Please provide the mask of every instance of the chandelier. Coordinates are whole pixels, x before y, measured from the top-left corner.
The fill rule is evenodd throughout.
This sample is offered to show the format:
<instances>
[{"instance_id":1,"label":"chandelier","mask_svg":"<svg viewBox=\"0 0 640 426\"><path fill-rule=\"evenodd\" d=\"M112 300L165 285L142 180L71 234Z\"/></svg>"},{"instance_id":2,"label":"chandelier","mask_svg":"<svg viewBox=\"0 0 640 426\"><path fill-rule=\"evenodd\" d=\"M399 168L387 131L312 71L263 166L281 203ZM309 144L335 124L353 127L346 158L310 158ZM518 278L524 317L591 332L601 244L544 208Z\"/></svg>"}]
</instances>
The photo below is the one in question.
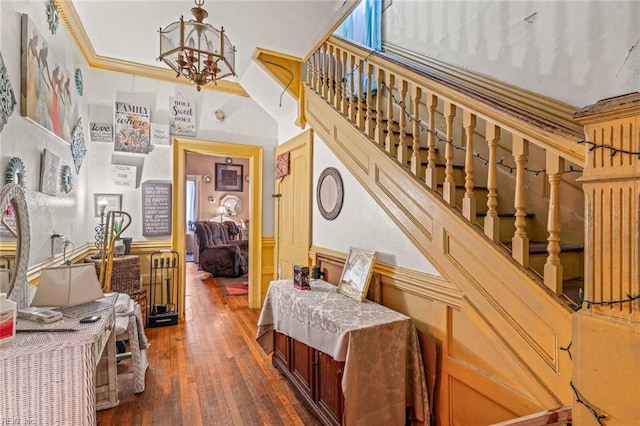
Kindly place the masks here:
<instances>
[{"instance_id":1,"label":"chandelier","mask_svg":"<svg viewBox=\"0 0 640 426\"><path fill-rule=\"evenodd\" d=\"M219 30L202 21L209 15L202 7L204 0L194 0L196 6L190 10L195 20L184 21L183 17L160 30L160 55L158 59L164 62L177 73L177 77L184 76L197 86L199 92L202 86L229 76L235 76L235 46L232 45L223 28Z\"/></svg>"}]
</instances>

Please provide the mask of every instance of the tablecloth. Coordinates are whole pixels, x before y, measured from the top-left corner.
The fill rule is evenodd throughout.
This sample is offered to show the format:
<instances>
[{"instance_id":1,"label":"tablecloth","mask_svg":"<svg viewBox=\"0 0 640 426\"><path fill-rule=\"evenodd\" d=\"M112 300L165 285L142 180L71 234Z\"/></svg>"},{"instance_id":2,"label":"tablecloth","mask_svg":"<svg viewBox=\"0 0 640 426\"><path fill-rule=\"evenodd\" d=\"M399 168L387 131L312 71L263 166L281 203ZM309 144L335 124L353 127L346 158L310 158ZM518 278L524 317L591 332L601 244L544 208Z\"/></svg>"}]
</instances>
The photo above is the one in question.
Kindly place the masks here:
<instances>
[{"instance_id":1,"label":"tablecloth","mask_svg":"<svg viewBox=\"0 0 640 426\"><path fill-rule=\"evenodd\" d=\"M329 355L337 361L346 361L341 387L345 398L344 425L405 425L405 407L413 407L416 419L423 420L429 416L424 370L418 344L417 334L411 318L378 304L368 301L361 302L347 297L337 292L337 287L321 280L312 280L310 290L296 290L291 279L271 282L258 322L257 340L268 354L273 351L273 330L278 331Z\"/></svg>"}]
</instances>

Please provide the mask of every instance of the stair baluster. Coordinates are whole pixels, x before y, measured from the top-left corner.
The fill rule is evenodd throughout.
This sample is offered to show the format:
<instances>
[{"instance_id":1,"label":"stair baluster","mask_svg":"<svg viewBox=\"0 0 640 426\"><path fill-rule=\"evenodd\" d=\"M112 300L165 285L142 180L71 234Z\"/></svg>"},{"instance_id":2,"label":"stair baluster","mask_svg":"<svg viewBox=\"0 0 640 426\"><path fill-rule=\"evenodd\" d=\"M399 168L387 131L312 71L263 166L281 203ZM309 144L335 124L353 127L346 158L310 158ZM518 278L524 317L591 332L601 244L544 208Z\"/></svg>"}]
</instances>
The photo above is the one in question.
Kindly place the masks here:
<instances>
[{"instance_id":1,"label":"stair baluster","mask_svg":"<svg viewBox=\"0 0 640 426\"><path fill-rule=\"evenodd\" d=\"M496 153L500 138L500 127L492 123L487 121L486 126L486 138L489 150L488 174L487 179L488 196L487 197L487 213L484 222L484 233L494 242L498 243L500 240L500 234L499 219L497 209L498 204L497 181L497 164Z\"/></svg>"},{"instance_id":2,"label":"stair baluster","mask_svg":"<svg viewBox=\"0 0 640 426\"><path fill-rule=\"evenodd\" d=\"M349 84L349 90L348 94L349 98L349 109L348 120L355 124L356 112L355 93L354 88L356 83L354 82L357 70L355 70L355 57L353 54L349 54L349 62L350 66L348 70L349 78L348 76Z\"/></svg>"},{"instance_id":3,"label":"stair baluster","mask_svg":"<svg viewBox=\"0 0 640 426\"><path fill-rule=\"evenodd\" d=\"M328 48L327 43L324 43L320 48L320 58L322 58L320 68L321 71L320 76L320 95L323 99L327 100L327 85L329 84L327 72L328 70L327 50Z\"/></svg>"},{"instance_id":4,"label":"stair baluster","mask_svg":"<svg viewBox=\"0 0 640 426\"><path fill-rule=\"evenodd\" d=\"M438 99L436 95L429 93L426 98L426 104L428 112L428 129L429 131L427 141L428 148L427 161L427 168L425 174L425 184L430 188L435 190L438 184L437 180L436 153L435 122L435 116L438 103Z\"/></svg>"},{"instance_id":5,"label":"stair baluster","mask_svg":"<svg viewBox=\"0 0 640 426\"><path fill-rule=\"evenodd\" d=\"M306 82L309 87L315 87L315 61L317 56L317 52L314 52L310 57L308 61L307 60L306 78Z\"/></svg>"},{"instance_id":6,"label":"stair baluster","mask_svg":"<svg viewBox=\"0 0 640 426\"><path fill-rule=\"evenodd\" d=\"M384 144L384 127L382 106L383 94L384 70L378 66L377 77L377 82L376 105L376 120L375 133L374 137L376 144L380 146Z\"/></svg>"},{"instance_id":7,"label":"stair baluster","mask_svg":"<svg viewBox=\"0 0 640 426\"><path fill-rule=\"evenodd\" d=\"M385 151L395 157L396 151L395 139L393 129L394 107L393 96L393 92L395 81L395 75L387 72L388 76L387 87L387 117L387 125L386 129L387 133L385 141Z\"/></svg>"},{"instance_id":8,"label":"stair baluster","mask_svg":"<svg viewBox=\"0 0 640 426\"><path fill-rule=\"evenodd\" d=\"M366 96L363 92L363 80L365 73L364 74L363 64L364 64L363 60L359 58L357 68L357 74L353 74L358 76L357 77L356 85L357 83L356 96L357 107L356 114L356 125L360 130L364 130L365 101L368 103L368 100L364 100Z\"/></svg>"},{"instance_id":9,"label":"stair baluster","mask_svg":"<svg viewBox=\"0 0 640 426\"><path fill-rule=\"evenodd\" d=\"M526 212L525 183L524 175L527 158L529 151L529 142L520 136L513 135L512 150L516 166L516 177L514 206L516 210L515 231L512 241L512 257L521 265L527 269L529 266L529 240L525 229L526 225Z\"/></svg>"},{"instance_id":10,"label":"stair baluster","mask_svg":"<svg viewBox=\"0 0 640 426\"><path fill-rule=\"evenodd\" d=\"M334 103L336 92L335 94L336 71L337 61L334 60L334 46L329 44L328 49L328 54L327 58L328 64L328 80L327 84L328 88L327 98L326 99L329 104L333 104Z\"/></svg>"},{"instance_id":11,"label":"stair baluster","mask_svg":"<svg viewBox=\"0 0 640 426\"><path fill-rule=\"evenodd\" d=\"M462 208L463 216L473 224L476 222L476 201L474 191L474 162L473 139L476 123L476 115L473 114L466 110L463 113L463 125L465 129L466 137L465 171L465 194L463 199Z\"/></svg>"},{"instance_id":12,"label":"stair baluster","mask_svg":"<svg viewBox=\"0 0 640 426\"><path fill-rule=\"evenodd\" d=\"M444 113L446 120L446 135L447 141L445 151L446 164L445 173L445 178L443 188L443 196L445 201L451 205L455 205L456 197L456 187L453 174L454 172L453 163L454 149L450 142L453 141L453 124L456 113L456 106L447 101L444 105Z\"/></svg>"},{"instance_id":13,"label":"stair baluster","mask_svg":"<svg viewBox=\"0 0 640 426\"><path fill-rule=\"evenodd\" d=\"M420 127L419 123L420 117L420 102L422 95L422 89L415 83L412 87L411 97L413 101L412 120L413 127L412 125L413 140L411 162L411 170L414 175L419 177L422 176L423 170L423 156L420 147L419 136L420 138Z\"/></svg>"},{"instance_id":14,"label":"stair baluster","mask_svg":"<svg viewBox=\"0 0 640 426\"><path fill-rule=\"evenodd\" d=\"M408 89L408 84L406 79L400 79L398 84L400 97L399 104L400 109L399 112L399 133L397 153L396 152L397 160L404 166L406 166L409 159L408 156L408 147L406 131L406 97Z\"/></svg>"},{"instance_id":15,"label":"stair baluster","mask_svg":"<svg viewBox=\"0 0 640 426\"><path fill-rule=\"evenodd\" d=\"M336 67L334 85L336 92L336 96L334 100L334 108L338 111L340 111L341 103L345 95L342 84L342 78L344 74L346 66L343 61L343 49L336 48L335 53L334 60L336 63Z\"/></svg>"},{"instance_id":16,"label":"stair baluster","mask_svg":"<svg viewBox=\"0 0 640 426\"><path fill-rule=\"evenodd\" d=\"M559 233L561 229L559 217L559 188L564 168L564 159L547 149L546 154L546 170L548 175L549 187L549 205L547 229L549 233L547 250L549 254L544 269L544 284L558 295L562 294L563 268L561 264L559 254L561 250Z\"/></svg>"},{"instance_id":17,"label":"stair baluster","mask_svg":"<svg viewBox=\"0 0 640 426\"><path fill-rule=\"evenodd\" d=\"M364 131L368 138L373 138L374 134L374 123L372 115L372 107L373 99L372 92L373 86L372 88L373 65L367 62L366 73L366 93L365 97L366 103L366 109L365 124Z\"/></svg>"},{"instance_id":18,"label":"stair baluster","mask_svg":"<svg viewBox=\"0 0 640 426\"><path fill-rule=\"evenodd\" d=\"M340 111L342 115L346 116L348 112L348 105L347 82L347 75L349 71L348 62L348 53L345 49L342 53L342 72L340 82L341 92L342 94L339 111Z\"/></svg>"}]
</instances>

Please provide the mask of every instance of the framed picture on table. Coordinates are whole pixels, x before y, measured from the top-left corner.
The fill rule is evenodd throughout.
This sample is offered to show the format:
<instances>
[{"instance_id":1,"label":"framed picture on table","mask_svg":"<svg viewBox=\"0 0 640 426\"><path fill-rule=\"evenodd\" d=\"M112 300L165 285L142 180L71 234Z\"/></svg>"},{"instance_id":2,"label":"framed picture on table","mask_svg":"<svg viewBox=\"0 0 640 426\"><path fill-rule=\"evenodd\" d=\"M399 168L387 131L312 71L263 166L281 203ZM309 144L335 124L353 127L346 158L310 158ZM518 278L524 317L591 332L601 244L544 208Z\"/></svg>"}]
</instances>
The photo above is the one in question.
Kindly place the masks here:
<instances>
[{"instance_id":1,"label":"framed picture on table","mask_svg":"<svg viewBox=\"0 0 640 426\"><path fill-rule=\"evenodd\" d=\"M377 256L377 252L358 249L350 248L348 256L345 262L344 266L338 286L338 292L356 300L362 301L366 298L373 271L373 266Z\"/></svg>"},{"instance_id":2,"label":"framed picture on table","mask_svg":"<svg viewBox=\"0 0 640 426\"><path fill-rule=\"evenodd\" d=\"M243 165L235 164L215 163L215 190L219 191L243 192Z\"/></svg>"}]
</instances>

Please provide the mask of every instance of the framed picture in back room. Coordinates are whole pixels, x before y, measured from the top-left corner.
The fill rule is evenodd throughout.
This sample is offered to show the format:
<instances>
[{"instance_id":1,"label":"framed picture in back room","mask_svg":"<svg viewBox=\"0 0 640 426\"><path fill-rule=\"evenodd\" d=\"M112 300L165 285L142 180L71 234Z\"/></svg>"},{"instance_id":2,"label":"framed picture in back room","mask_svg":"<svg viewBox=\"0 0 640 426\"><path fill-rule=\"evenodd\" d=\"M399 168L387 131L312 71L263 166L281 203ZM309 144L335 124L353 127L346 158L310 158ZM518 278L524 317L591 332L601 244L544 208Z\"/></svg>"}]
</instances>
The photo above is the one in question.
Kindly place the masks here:
<instances>
[{"instance_id":1,"label":"framed picture in back room","mask_svg":"<svg viewBox=\"0 0 640 426\"><path fill-rule=\"evenodd\" d=\"M243 192L243 165L235 164L215 163L215 191L222 191Z\"/></svg>"}]
</instances>

